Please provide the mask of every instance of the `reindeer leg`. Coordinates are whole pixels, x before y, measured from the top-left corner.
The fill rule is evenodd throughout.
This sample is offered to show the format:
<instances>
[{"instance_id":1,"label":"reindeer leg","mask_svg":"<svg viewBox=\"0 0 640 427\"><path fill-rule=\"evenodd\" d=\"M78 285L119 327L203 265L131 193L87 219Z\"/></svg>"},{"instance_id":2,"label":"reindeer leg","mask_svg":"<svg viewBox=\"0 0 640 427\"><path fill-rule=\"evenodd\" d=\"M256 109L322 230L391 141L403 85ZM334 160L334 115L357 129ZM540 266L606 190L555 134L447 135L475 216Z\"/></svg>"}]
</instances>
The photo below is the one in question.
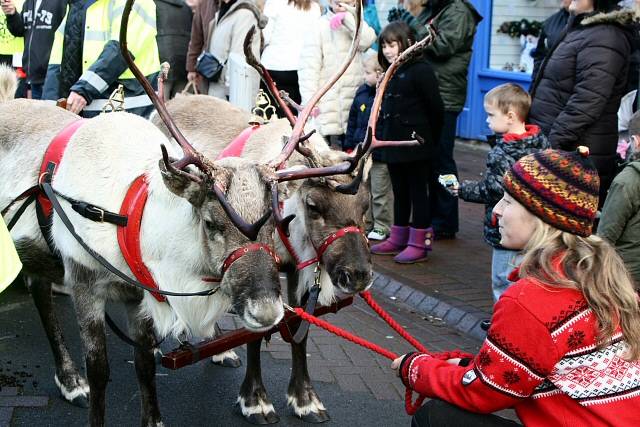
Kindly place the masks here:
<instances>
[{"instance_id":1,"label":"reindeer leg","mask_svg":"<svg viewBox=\"0 0 640 427\"><path fill-rule=\"evenodd\" d=\"M155 345L155 336L152 320L140 316L139 311L139 303L127 303L127 311L129 327L129 332L133 340L140 344L141 347L134 347L134 360L137 378L141 396L141 426L145 427L158 426L163 426L158 403L155 378L156 370L156 366L153 346Z\"/></svg>"},{"instance_id":2,"label":"reindeer leg","mask_svg":"<svg viewBox=\"0 0 640 427\"><path fill-rule=\"evenodd\" d=\"M228 350L228 351L212 356L211 360L213 364L224 367L237 368L241 366L242 364L241 360L234 350ZM215 329L215 336L218 337L223 333L216 322Z\"/></svg>"},{"instance_id":3,"label":"reindeer leg","mask_svg":"<svg viewBox=\"0 0 640 427\"><path fill-rule=\"evenodd\" d=\"M89 425L97 427L105 426L105 393L110 374L106 350L106 339L104 319L106 299L104 289L108 284L97 284L95 276L92 272L78 265L70 265L68 269L65 262L65 277L72 280L72 295L74 302L82 339L84 346L87 377L91 391L89 402Z\"/></svg>"},{"instance_id":4,"label":"reindeer leg","mask_svg":"<svg viewBox=\"0 0 640 427\"><path fill-rule=\"evenodd\" d=\"M54 358L56 369L54 380L63 398L77 406L87 408L89 396L89 386L87 382L80 374L71 357L63 337L60 325L53 303L51 290L52 286L50 281L33 278L29 278L31 293L49 342Z\"/></svg>"},{"instance_id":5,"label":"reindeer leg","mask_svg":"<svg viewBox=\"0 0 640 427\"><path fill-rule=\"evenodd\" d=\"M307 356L306 348L308 333L301 342L297 344L294 342L291 343L292 361L292 371L287 393L287 402L292 408L295 415L304 421L310 423L322 423L330 420L329 416L313 387L308 372L306 354ZM296 295L296 288L298 285L298 276L297 272L287 274L289 300L292 304L299 305Z\"/></svg>"},{"instance_id":6,"label":"reindeer leg","mask_svg":"<svg viewBox=\"0 0 640 427\"><path fill-rule=\"evenodd\" d=\"M241 387L237 402L243 415L247 421L253 424L273 424L278 422L279 418L274 409L273 405L269 399L261 377L260 352L262 338L247 344L247 367L244 380Z\"/></svg>"}]
</instances>

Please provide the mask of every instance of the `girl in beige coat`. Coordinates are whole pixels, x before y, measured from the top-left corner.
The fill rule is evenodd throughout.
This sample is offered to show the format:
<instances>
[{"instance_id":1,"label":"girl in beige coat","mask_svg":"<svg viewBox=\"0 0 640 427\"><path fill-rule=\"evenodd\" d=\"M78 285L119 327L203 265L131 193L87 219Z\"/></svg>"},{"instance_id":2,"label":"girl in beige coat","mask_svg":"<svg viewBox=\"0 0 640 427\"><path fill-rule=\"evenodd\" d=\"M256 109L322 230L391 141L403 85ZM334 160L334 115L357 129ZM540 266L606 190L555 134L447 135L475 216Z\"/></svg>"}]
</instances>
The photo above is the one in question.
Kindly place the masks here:
<instances>
[{"instance_id":1,"label":"girl in beige coat","mask_svg":"<svg viewBox=\"0 0 640 427\"><path fill-rule=\"evenodd\" d=\"M347 55L355 32L355 13L354 0L348 0L340 4L336 0L330 0L330 8L306 34L298 71L299 86L303 105L308 102L311 97L331 76L338 68ZM363 82L364 73L361 56L377 39L374 30L363 21L357 56L344 74L318 103L319 114L315 119L317 130L334 146L341 147L347 125L350 108L358 88Z\"/></svg>"}]
</instances>

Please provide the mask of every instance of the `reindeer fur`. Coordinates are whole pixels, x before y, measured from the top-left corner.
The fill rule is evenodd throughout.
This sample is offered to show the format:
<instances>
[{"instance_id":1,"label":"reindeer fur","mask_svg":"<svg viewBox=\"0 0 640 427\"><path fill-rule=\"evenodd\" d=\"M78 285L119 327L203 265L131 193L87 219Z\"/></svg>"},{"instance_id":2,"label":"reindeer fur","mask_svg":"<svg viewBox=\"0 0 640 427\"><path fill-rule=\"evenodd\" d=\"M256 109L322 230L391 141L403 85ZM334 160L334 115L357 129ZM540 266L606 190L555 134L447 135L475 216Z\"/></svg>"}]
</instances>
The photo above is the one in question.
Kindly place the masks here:
<instances>
[{"instance_id":1,"label":"reindeer fur","mask_svg":"<svg viewBox=\"0 0 640 427\"><path fill-rule=\"evenodd\" d=\"M51 185L62 194L118 212L129 185L138 175L146 174L149 182L149 195L141 226L141 246L143 258L161 289L182 292L195 292L209 289L211 285L201 281L204 276L220 275L224 258L248 241L233 225L210 189L207 175L202 177L204 184L196 184L159 167L160 144L164 144L172 157L180 157L181 151L148 121L127 113L110 113L87 121L71 138ZM52 228L53 242L63 262L65 284L71 288L85 349L87 370L90 388L90 425L104 424L104 392L108 378L108 366L103 318L105 302L112 299L126 302L132 338L151 348L155 340L154 332L161 336L214 336L216 322L232 304L251 329L266 329L279 322L283 315L278 276L274 261L264 253L254 252L236 261L223 277L218 294L206 297L168 297L170 305L156 301L151 295L123 283L109 273L84 251L54 213ZM36 183L43 154L53 137L78 116L44 102L25 100L15 100L0 104L0 115L5 118L0 125L0 206L4 207L19 194ZM256 221L270 206L270 192L267 184L269 170L244 159L227 159L216 163L213 178L226 191L229 204L247 221ZM56 380L67 399L86 392L86 383L77 373L66 351L51 305L50 284L38 306L56 360ZM39 257L52 258L37 226L34 206L30 206L12 231L26 271L41 282L60 279L47 273ZM77 214L66 201L59 199L79 235L97 252L122 271L130 273L118 247L116 225L93 222ZM153 352L137 349L135 359L143 404L142 421L144 425L161 425L155 392ZM273 245L273 220L260 230L258 241ZM18 204L9 211L6 220L11 220ZM62 371L66 379L57 380Z\"/></svg>"},{"instance_id":2,"label":"reindeer fur","mask_svg":"<svg viewBox=\"0 0 640 427\"><path fill-rule=\"evenodd\" d=\"M316 256L312 241L317 245L331 233L346 225L363 225L363 217L369 202L368 182L363 183L357 195L343 195L334 190L335 186L349 183L355 176L336 175L328 177L286 182L280 185L279 190L284 200L284 216L295 214L295 218L289 225L291 243L302 261ZM210 96L196 95L177 97L167 103L167 109L186 138L210 158L214 158L246 127L251 116L227 102ZM322 258L326 267L321 269L319 303L327 305L335 301L338 292L353 294L369 286L371 278L371 261L368 249L361 236L350 235L335 242ZM293 368L287 399L297 416L308 422L321 422L329 419L325 408L312 387L306 367L306 339L301 343L292 345ZM248 346L246 377L242 385L238 399L241 411L250 422L261 423L275 422L277 418L263 386L260 371L260 341ZM284 137L292 132L287 119L276 119L254 131L245 145L242 157L259 161L270 161L282 151ZM312 159L307 159L295 151L287 162L287 168L322 167L343 162L347 154L331 150L321 136L314 134L304 145L312 150ZM288 274L289 302L298 306L307 291L315 284L314 266ZM359 284L350 289L338 289L337 272L341 269L360 268L356 276L361 278ZM295 263L278 237L278 252L285 264L295 268ZM319 218L310 216L309 199L314 203L323 205L323 215ZM157 116L151 119L169 137L168 131ZM369 163L364 174L368 176Z\"/></svg>"}]
</instances>

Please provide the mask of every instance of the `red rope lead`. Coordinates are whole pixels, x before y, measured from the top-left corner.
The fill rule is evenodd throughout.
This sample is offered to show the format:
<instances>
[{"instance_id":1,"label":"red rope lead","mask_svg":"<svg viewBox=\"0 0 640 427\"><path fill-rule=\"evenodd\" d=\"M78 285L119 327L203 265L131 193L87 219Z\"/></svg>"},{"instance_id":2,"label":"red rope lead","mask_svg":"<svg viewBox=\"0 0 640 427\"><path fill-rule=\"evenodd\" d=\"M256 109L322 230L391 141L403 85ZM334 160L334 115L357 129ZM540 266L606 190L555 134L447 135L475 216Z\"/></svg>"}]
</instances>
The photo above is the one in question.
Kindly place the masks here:
<instances>
[{"instance_id":1,"label":"red rope lead","mask_svg":"<svg viewBox=\"0 0 640 427\"><path fill-rule=\"evenodd\" d=\"M375 312L392 328L417 349L421 352L429 354L429 351L419 342L412 336L399 324L375 301L369 291L360 292L360 295Z\"/></svg>"},{"instance_id":2,"label":"red rope lead","mask_svg":"<svg viewBox=\"0 0 640 427\"><path fill-rule=\"evenodd\" d=\"M417 349L421 352L441 360L447 360L452 358L465 357L473 356L458 350L449 352L431 353L419 342L412 336L383 309L373 298L370 292L366 291L359 294L375 312L392 328ZM371 350L391 360L397 359L400 356L392 352L316 317L307 313L301 308L297 307L294 310L301 318L334 334L361 346ZM415 403L412 402L413 396L413 391L407 386L405 396L405 409L408 415L413 416L422 405L427 396L419 395Z\"/></svg>"},{"instance_id":3,"label":"red rope lead","mask_svg":"<svg viewBox=\"0 0 640 427\"><path fill-rule=\"evenodd\" d=\"M377 345L352 334L340 328L307 313L301 308L297 307L293 309L301 318L334 334L371 350L385 357L390 360L394 360L400 356Z\"/></svg>"}]
</instances>

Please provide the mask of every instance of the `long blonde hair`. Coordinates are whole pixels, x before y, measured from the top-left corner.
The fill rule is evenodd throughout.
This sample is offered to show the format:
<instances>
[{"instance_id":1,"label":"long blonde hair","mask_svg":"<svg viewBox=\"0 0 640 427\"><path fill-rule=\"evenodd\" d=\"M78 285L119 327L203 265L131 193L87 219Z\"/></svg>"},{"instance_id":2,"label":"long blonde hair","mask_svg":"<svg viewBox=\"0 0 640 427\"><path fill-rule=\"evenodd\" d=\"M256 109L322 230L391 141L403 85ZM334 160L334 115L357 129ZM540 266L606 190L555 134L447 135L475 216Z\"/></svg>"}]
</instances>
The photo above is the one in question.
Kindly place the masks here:
<instances>
[{"instance_id":1,"label":"long blonde hair","mask_svg":"<svg viewBox=\"0 0 640 427\"><path fill-rule=\"evenodd\" d=\"M582 237L565 232L549 225L536 217L536 229L524 250L524 257L520 267L520 277L532 277L542 282L553 286L574 288L580 290L597 319L598 325L598 346L605 346L613 335L617 327L620 326L628 348L626 357L630 360L640 360L640 309L638 295L634 289L630 276L621 258L607 241L595 235ZM552 266L560 260L561 266L560 271Z\"/></svg>"}]
</instances>

